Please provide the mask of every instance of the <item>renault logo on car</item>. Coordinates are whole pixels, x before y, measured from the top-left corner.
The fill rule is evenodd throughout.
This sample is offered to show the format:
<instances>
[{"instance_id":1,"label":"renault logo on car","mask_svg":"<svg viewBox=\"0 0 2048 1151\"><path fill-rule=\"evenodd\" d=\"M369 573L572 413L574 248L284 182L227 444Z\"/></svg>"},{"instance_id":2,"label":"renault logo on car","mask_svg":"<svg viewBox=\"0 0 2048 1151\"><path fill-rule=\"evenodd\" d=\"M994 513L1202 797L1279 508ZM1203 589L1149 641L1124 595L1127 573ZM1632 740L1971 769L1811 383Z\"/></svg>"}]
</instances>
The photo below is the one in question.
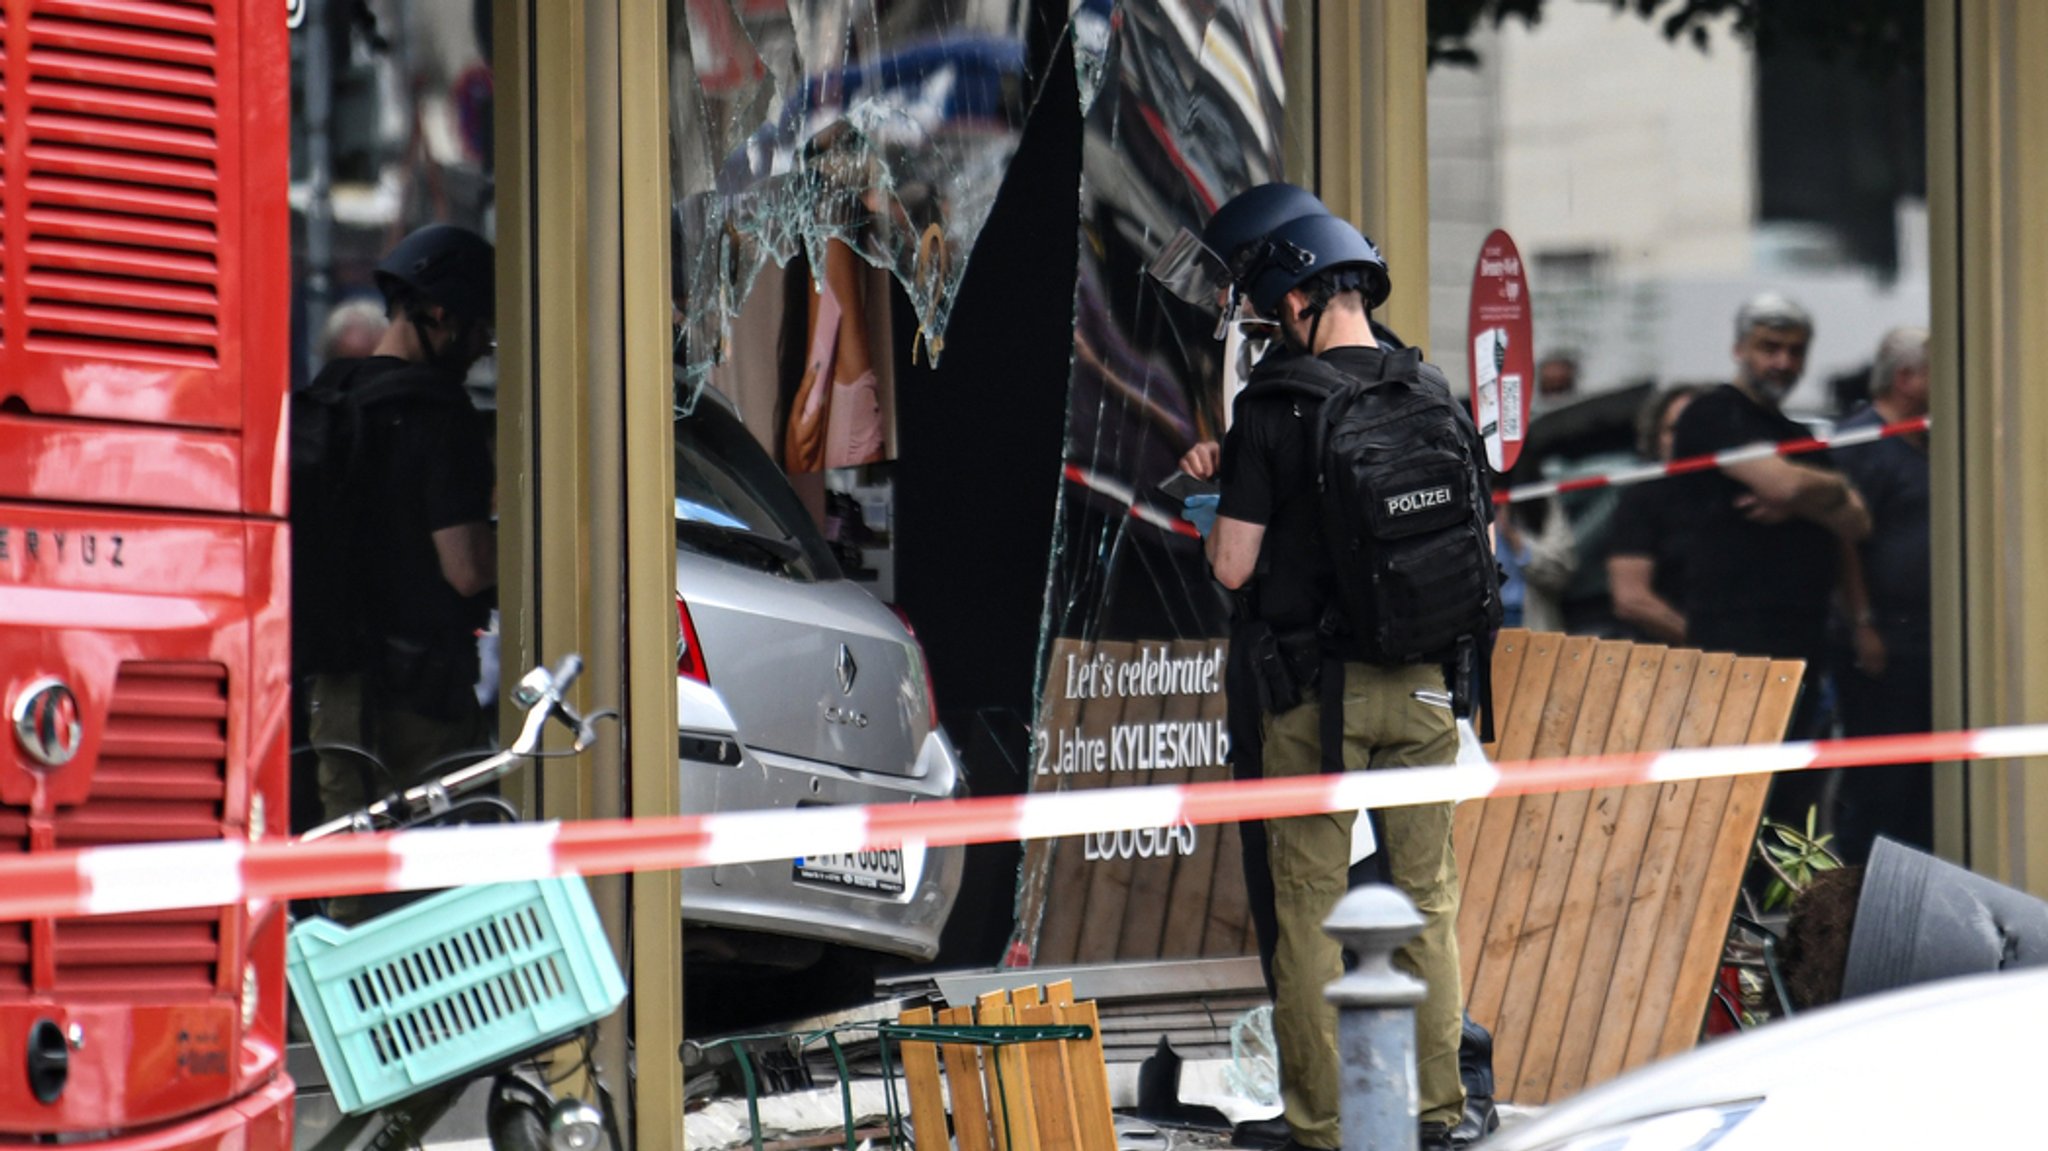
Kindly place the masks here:
<instances>
[{"instance_id":1,"label":"renault logo on car","mask_svg":"<svg viewBox=\"0 0 2048 1151\"><path fill-rule=\"evenodd\" d=\"M850 695L855 683L858 672L858 667L847 644L841 644L838 653L836 668L839 684L844 695Z\"/></svg>"},{"instance_id":2,"label":"renault logo on car","mask_svg":"<svg viewBox=\"0 0 2048 1151\"><path fill-rule=\"evenodd\" d=\"M16 699L12 715L17 739L31 758L45 767L56 768L67 764L77 752L82 737L83 725L75 695L61 680L45 678L31 683Z\"/></svg>"}]
</instances>

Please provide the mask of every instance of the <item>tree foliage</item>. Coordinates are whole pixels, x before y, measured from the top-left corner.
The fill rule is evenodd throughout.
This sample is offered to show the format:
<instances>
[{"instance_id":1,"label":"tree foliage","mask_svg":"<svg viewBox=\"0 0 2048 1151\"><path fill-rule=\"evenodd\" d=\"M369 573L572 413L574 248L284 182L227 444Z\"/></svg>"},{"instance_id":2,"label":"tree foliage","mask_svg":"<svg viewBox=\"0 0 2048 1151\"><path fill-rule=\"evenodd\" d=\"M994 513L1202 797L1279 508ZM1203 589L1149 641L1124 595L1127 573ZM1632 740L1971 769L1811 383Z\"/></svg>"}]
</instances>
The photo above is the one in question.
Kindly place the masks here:
<instances>
[{"instance_id":1,"label":"tree foliage","mask_svg":"<svg viewBox=\"0 0 2048 1151\"><path fill-rule=\"evenodd\" d=\"M1846 59L1879 81L1901 76L1917 79L1924 72L1924 0L1856 0L1847 4L1809 0L1605 0L1616 11L1626 11L1655 24L1668 40L1686 42L1703 51L1709 46L1715 28L1725 20L1731 33L1754 45L1760 57L1793 54L1829 61ZM1475 66L1479 60L1470 38L1482 25L1496 28L1513 18L1532 28L1540 23L1547 0L1428 0L1427 20L1430 65Z\"/></svg>"}]
</instances>

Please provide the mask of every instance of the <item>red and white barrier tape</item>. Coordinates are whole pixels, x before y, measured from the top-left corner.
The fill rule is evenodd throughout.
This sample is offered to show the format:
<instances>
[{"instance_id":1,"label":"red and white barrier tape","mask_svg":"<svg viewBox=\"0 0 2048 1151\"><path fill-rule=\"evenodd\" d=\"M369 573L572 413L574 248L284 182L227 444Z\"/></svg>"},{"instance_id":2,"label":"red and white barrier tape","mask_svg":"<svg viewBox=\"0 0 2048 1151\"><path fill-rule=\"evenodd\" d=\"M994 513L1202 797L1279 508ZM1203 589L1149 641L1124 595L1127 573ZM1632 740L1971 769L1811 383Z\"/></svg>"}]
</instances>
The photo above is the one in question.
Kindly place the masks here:
<instances>
[{"instance_id":1,"label":"red and white barrier tape","mask_svg":"<svg viewBox=\"0 0 2048 1151\"><path fill-rule=\"evenodd\" d=\"M1043 839L1140 828L1198 825L1524 794L1863 765L2048 756L2048 724L1953 732L1417 768L1270 780L1139 786L864 807L829 807L660 818L425 830L330 838L308 843L213 841L94 848L0 858L0 921L204 907L240 902L431 888L574 873L587 875L773 861L913 843L936 846Z\"/></svg>"},{"instance_id":2,"label":"red and white barrier tape","mask_svg":"<svg viewBox=\"0 0 2048 1151\"><path fill-rule=\"evenodd\" d=\"M1169 515L1139 501L1137 491L1121 481L1069 462L1064 469L1065 478L1124 505L1131 517L1166 531L1198 539L1201 533L1192 523L1176 514Z\"/></svg>"},{"instance_id":3,"label":"red and white barrier tape","mask_svg":"<svg viewBox=\"0 0 2048 1151\"><path fill-rule=\"evenodd\" d=\"M1604 473L1518 486L1493 492L1495 504L1509 504L1548 498L1564 493L1632 485L1775 456L1790 456L1837 448L1849 447L1928 430L1928 417L1921 417L1828 435L1780 442L1760 442L1716 453L1623 468ZM1200 534L1187 520L1162 512L1139 501L1136 490L1112 478L1070 463L1065 467L1065 478L1126 506L1131 516L1158 528L1194 538Z\"/></svg>"},{"instance_id":4,"label":"red and white barrier tape","mask_svg":"<svg viewBox=\"0 0 2048 1151\"><path fill-rule=\"evenodd\" d=\"M1926 416L1868 428L1860 428L1823 437L1805 438L1776 443L1762 442L1711 454L1619 469L1611 472L1527 485L1496 491L1493 497L1496 505L1548 498L1562 493L1629 485L1696 472L1712 470L1756 459L1793 455L1864 444L1899 435L1925 431L1929 425Z\"/></svg>"}]
</instances>

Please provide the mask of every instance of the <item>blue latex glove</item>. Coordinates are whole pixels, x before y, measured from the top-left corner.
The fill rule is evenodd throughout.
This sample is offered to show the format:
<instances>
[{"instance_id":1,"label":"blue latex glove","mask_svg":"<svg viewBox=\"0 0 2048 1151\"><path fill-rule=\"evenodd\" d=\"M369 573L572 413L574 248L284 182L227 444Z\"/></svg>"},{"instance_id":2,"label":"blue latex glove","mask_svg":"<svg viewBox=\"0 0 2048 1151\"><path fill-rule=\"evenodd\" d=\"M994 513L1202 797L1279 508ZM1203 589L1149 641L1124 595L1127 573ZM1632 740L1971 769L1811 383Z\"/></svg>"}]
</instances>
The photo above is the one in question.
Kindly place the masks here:
<instances>
[{"instance_id":1,"label":"blue latex glove","mask_svg":"<svg viewBox=\"0 0 2048 1151\"><path fill-rule=\"evenodd\" d=\"M1201 535L1206 538L1212 532L1217 516L1221 493L1206 493L1187 496L1183 502L1183 518L1195 525Z\"/></svg>"}]
</instances>

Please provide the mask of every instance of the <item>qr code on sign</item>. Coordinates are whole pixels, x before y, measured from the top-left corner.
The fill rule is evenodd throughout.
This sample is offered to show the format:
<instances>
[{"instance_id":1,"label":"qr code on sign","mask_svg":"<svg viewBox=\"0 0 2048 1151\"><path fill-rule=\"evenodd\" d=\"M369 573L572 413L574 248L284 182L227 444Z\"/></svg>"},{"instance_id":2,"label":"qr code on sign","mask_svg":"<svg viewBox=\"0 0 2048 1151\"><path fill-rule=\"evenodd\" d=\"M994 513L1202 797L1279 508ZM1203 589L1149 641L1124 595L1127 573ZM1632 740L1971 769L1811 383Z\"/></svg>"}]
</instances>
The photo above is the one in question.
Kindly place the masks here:
<instances>
[{"instance_id":1,"label":"qr code on sign","mask_svg":"<svg viewBox=\"0 0 2048 1151\"><path fill-rule=\"evenodd\" d=\"M1523 439L1522 377L1518 374L1503 374L1500 380L1500 413L1499 417L1503 441L1519 441Z\"/></svg>"}]
</instances>

